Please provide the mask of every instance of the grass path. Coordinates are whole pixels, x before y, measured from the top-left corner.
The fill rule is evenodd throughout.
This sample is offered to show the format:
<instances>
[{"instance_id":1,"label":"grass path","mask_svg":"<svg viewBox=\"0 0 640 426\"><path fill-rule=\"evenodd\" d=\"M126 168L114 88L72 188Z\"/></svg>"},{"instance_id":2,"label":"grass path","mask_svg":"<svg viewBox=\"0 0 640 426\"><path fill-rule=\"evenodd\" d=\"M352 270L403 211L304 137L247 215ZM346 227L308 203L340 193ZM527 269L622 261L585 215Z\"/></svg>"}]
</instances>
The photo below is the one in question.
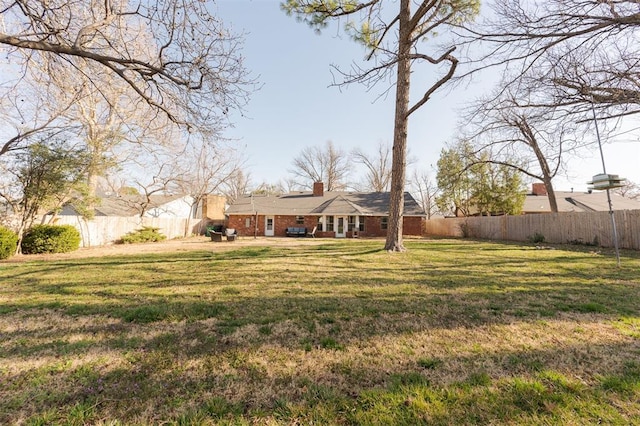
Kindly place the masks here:
<instances>
[{"instance_id":1,"label":"grass path","mask_svg":"<svg viewBox=\"0 0 640 426\"><path fill-rule=\"evenodd\" d=\"M206 249L0 264L0 424L365 424L620 424L640 424L640 257L626 252L620 270L611 255L572 249L537 250L534 246L455 240L407 241L409 252L390 254L381 250L381 241L327 241L312 244L248 246L218 252Z\"/></svg>"}]
</instances>

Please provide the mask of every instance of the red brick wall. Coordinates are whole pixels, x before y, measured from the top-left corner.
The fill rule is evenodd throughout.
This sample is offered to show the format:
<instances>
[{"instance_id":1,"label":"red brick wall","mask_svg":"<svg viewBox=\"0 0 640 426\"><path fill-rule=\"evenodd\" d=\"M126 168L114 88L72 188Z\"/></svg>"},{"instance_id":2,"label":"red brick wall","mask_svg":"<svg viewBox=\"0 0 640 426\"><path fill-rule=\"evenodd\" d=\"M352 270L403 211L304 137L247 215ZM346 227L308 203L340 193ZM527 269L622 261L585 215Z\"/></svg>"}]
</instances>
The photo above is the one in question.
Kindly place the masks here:
<instances>
[{"instance_id":1,"label":"red brick wall","mask_svg":"<svg viewBox=\"0 0 640 426\"><path fill-rule=\"evenodd\" d=\"M381 229L382 217L365 217L365 231L358 234L363 237L386 237L387 233L387 229ZM419 236L422 235L422 217L403 217L403 235L415 235Z\"/></svg>"},{"instance_id":2,"label":"red brick wall","mask_svg":"<svg viewBox=\"0 0 640 426\"><path fill-rule=\"evenodd\" d=\"M317 225L317 217L311 216L305 216L303 225L296 222L296 216L275 215L274 219L275 223L274 236L285 237L286 235L286 228L291 227L306 227L308 232L312 232L313 227Z\"/></svg>"},{"instance_id":3,"label":"red brick wall","mask_svg":"<svg viewBox=\"0 0 640 426\"><path fill-rule=\"evenodd\" d=\"M254 236L255 219L256 219L254 215L234 215L230 216L227 222L227 228L231 228L236 229L239 236ZM264 216L258 216L258 227L257 236L264 236ZM246 227L245 219L250 218L250 226Z\"/></svg>"},{"instance_id":4,"label":"red brick wall","mask_svg":"<svg viewBox=\"0 0 640 426\"><path fill-rule=\"evenodd\" d=\"M420 236L422 235L422 233L424 218L420 217L404 217L403 226L403 235Z\"/></svg>"},{"instance_id":5,"label":"red brick wall","mask_svg":"<svg viewBox=\"0 0 640 426\"><path fill-rule=\"evenodd\" d=\"M335 231L317 231L315 235L317 239L318 238L335 238Z\"/></svg>"},{"instance_id":6,"label":"red brick wall","mask_svg":"<svg viewBox=\"0 0 640 426\"><path fill-rule=\"evenodd\" d=\"M381 217L364 217L365 226L363 231L358 233L362 237L386 237L387 231L381 229ZM363 218L361 216L361 221Z\"/></svg>"},{"instance_id":7,"label":"red brick wall","mask_svg":"<svg viewBox=\"0 0 640 426\"><path fill-rule=\"evenodd\" d=\"M535 195L540 196L544 196L548 195L547 190L544 184L545 183L533 183L532 186L532 194Z\"/></svg>"},{"instance_id":8,"label":"red brick wall","mask_svg":"<svg viewBox=\"0 0 640 426\"><path fill-rule=\"evenodd\" d=\"M286 237L286 227L307 227L307 232L311 232L317 224L317 216L304 216L304 225L297 224L295 216L281 215L276 215L274 218L275 225L274 236ZM255 216L251 215L234 215L229 217L227 224L227 228L234 228L240 236L254 236ZM381 229L381 217L360 217L364 219L365 227L365 232L359 232L359 237L384 237L388 234L386 230ZM422 235L422 226L423 218L419 217L405 217L403 224L403 235L407 235L418 236ZM258 225L257 236L264 236L265 215L258 215ZM318 231L315 237L332 237L336 235L333 231L322 232ZM250 226L246 227L245 219L250 217Z\"/></svg>"},{"instance_id":9,"label":"red brick wall","mask_svg":"<svg viewBox=\"0 0 640 426\"><path fill-rule=\"evenodd\" d=\"M324 186L323 182L314 182L313 185L313 196L323 196L324 192Z\"/></svg>"}]
</instances>

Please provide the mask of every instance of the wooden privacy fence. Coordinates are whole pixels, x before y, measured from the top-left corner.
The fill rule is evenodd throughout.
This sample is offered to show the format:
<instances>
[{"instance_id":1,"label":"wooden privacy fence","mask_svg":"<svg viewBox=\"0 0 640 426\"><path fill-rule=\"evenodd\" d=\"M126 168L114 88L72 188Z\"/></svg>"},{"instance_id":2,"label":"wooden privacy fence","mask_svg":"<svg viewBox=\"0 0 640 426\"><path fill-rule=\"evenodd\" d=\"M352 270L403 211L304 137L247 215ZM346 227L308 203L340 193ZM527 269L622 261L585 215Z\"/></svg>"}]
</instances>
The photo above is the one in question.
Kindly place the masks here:
<instances>
[{"instance_id":1,"label":"wooden privacy fence","mask_svg":"<svg viewBox=\"0 0 640 426\"><path fill-rule=\"evenodd\" d=\"M573 212L571 213L537 214L514 216L502 216L432 219L426 221L425 228L426 236L467 237L496 240L521 241L530 241L532 237L539 235L544 236L544 241L551 243L570 243L595 244L604 247L614 247L611 218L609 212ZM619 248L640 250L640 210L622 210L614 212L618 237Z\"/></svg>"},{"instance_id":2,"label":"wooden privacy fence","mask_svg":"<svg viewBox=\"0 0 640 426\"><path fill-rule=\"evenodd\" d=\"M131 217L113 217L101 216L88 220L78 216L59 216L54 219L54 223L58 225L73 225L79 230L81 237L81 247L90 247L111 244L129 232L140 229L144 226L159 228L159 232L166 236L169 239L184 237L193 234L200 234L204 226L203 219L173 218ZM48 223L47 219L43 223Z\"/></svg>"}]
</instances>

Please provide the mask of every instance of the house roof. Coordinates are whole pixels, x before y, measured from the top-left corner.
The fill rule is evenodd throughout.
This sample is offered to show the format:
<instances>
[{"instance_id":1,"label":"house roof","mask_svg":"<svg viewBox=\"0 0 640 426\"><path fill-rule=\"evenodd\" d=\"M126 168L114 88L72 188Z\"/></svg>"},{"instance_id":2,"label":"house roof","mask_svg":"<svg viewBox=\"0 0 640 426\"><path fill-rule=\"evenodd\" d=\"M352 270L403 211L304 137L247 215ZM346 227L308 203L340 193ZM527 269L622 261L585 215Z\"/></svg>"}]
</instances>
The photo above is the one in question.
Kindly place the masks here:
<instances>
[{"instance_id":1,"label":"house roof","mask_svg":"<svg viewBox=\"0 0 640 426\"><path fill-rule=\"evenodd\" d=\"M559 212L609 211L606 191L579 192L555 191L556 199ZM523 213L550 213L550 209L548 195L539 195L527 194L523 209ZM640 201L627 198L611 192L612 206L614 210L636 210L640 209Z\"/></svg>"},{"instance_id":2,"label":"house roof","mask_svg":"<svg viewBox=\"0 0 640 426\"><path fill-rule=\"evenodd\" d=\"M94 209L96 216L116 216L121 217L136 216L140 214L141 206L147 203L146 197L139 195L126 195L122 196L100 197ZM148 204L146 210L157 208L177 199L185 197L185 195L159 195L154 194L149 196ZM63 208L60 215L76 215L77 213L73 206L67 204Z\"/></svg>"},{"instance_id":3,"label":"house roof","mask_svg":"<svg viewBox=\"0 0 640 426\"><path fill-rule=\"evenodd\" d=\"M369 193L328 191L320 196L314 196L312 192L298 192L274 196L247 196L237 199L227 210L227 215L255 214L284 215L347 215L370 216L387 216L389 212L390 192L373 192ZM404 216L427 216L409 192L404 192Z\"/></svg>"}]
</instances>

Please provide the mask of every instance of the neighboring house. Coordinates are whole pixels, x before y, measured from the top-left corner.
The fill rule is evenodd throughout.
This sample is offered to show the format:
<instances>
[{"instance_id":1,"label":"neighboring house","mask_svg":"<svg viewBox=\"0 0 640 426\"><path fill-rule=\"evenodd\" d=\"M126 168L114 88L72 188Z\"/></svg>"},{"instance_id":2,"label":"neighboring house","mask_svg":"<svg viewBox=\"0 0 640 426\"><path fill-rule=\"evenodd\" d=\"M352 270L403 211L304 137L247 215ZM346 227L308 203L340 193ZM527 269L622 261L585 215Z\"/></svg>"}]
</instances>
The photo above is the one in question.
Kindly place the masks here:
<instances>
[{"instance_id":1,"label":"neighboring house","mask_svg":"<svg viewBox=\"0 0 640 426\"><path fill-rule=\"evenodd\" d=\"M178 195L152 195L148 197L137 195L125 195L123 196L106 196L99 198L94 208L95 216L128 217L140 216L145 217L168 218L200 218L202 213L200 206L192 206L193 200L192 196ZM58 216L73 216L78 214L71 204L67 204L62 209Z\"/></svg>"},{"instance_id":2,"label":"neighboring house","mask_svg":"<svg viewBox=\"0 0 640 426\"><path fill-rule=\"evenodd\" d=\"M312 232L316 228L315 237L379 237L387 235L390 193L324 192L323 182L315 182L312 192L297 192L276 196L248 196L240 198L227 209L227 227L236 229L239 235L278 236L286 236L287 227L300 227L307 228L307 232ZM404 193L404 202L403 235L421 235L423 222L426 215L414 198L408 193Z\"/></svg>"},{"instance_id":3,"label":"neighboring house","mask_svg":"<svg viewBox=\"0 0 640 426\"><path fill-rule=\"evenodd\" d=\"M606 191L575 192L559 191L554 191L558 207L558 212L577 212L608 211L609 208ZM525 203L523 209L523 214L551 213L547 191L543 184L535 182L532 186L532 192L526 196ZM612 192L610 192L613 210L640 210L640 201L626 198Z\"/></svg>"}]
</instances>

